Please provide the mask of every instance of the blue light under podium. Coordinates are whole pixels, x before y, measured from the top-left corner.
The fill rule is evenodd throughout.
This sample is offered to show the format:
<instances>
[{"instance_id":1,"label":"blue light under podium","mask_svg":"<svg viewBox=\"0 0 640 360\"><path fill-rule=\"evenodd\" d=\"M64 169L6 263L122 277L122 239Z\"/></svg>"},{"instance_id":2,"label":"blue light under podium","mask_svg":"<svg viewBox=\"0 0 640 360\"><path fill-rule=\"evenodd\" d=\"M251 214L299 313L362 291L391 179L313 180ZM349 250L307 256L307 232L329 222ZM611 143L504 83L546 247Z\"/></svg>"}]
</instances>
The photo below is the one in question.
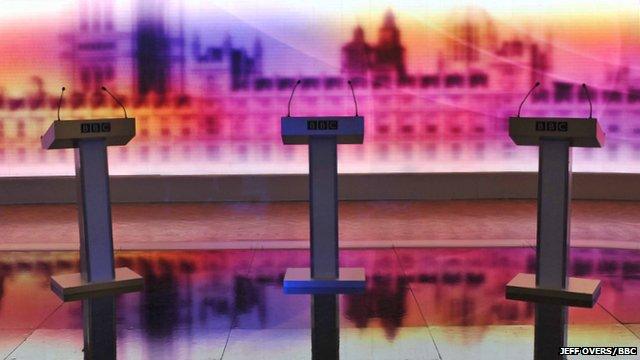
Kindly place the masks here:
<instances>
[{"instance_id":1,"label":"blue light under podium","mask_svg":"<svg viewBox=\"0 0 640 360\"><path fill-rule=\"evenodd\" d=\"M283 285L284 292L288 294L337 294L360 293L365 290L366 280L365 272L363 268L352 268L340 267L338 278L312 278L310 268L288 268L285 275Z\"/></svg>"}]
</instances>

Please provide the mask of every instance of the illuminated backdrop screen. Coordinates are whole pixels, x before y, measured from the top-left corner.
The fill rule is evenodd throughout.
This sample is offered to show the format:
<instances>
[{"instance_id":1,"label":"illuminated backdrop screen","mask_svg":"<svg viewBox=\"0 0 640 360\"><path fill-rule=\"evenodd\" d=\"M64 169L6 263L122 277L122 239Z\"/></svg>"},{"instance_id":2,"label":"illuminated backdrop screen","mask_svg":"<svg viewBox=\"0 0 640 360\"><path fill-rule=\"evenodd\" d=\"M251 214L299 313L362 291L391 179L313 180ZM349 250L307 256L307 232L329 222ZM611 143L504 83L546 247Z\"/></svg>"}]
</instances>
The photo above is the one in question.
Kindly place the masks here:
<instances>
[{"instance_id":1,"label":"illuminated backdrop screen","mask_svg":"<svg viewBox=\"0 0 640 360\"><path fill-rule=\"evenodd\" d=\"M523 115L587 117L590 108L580 84L589 84L595 117L599 118L608 137L605 149L576 149L574 171L640 172L640 83L638 59L640 52L639 2L635 1L574 0L568 1L395 1L391 2L319 0L239 1L84 0L70 1L30 0L4 0L0 14L0 176L61 175L74 172L72 150L43 151L38 140L55 117L60 87L67 87L60 114L63 119L122 116L121 109L100 89L104 84L124 102L129 114L137 118L137 136L128 146L109 148L111 174L303 173L307 171L307 147L281 145L279 118L286 113L290 91L298 79L302 81L292 101L292 115L351 115L355 108L346 81L351 78L366 125L365 144L340 146L339 170L345 172L534 171L537 166L537 148L513 146L506 134L507 117L515 114L522 98L537 80L542 84L523 107Z\"/></svg>"}]
</instances>

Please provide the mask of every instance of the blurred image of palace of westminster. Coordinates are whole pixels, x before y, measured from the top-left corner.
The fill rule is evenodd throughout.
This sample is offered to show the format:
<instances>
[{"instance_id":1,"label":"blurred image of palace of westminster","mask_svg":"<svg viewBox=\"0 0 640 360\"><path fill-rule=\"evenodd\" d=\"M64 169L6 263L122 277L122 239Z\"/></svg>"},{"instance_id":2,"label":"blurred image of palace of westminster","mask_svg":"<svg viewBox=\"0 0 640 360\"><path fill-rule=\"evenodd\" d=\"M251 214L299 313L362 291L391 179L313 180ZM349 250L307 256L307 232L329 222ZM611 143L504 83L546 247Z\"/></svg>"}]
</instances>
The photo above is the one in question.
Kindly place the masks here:
<instances>
[{"instance_id":1,"label":"blurred image of palace of westminster","mask_svg":"<svg viewBox=\"0 0 640 360\"><path fill-rule=\"evenodd\" d=\"M288 99L297 78L266 75L263 70L265 47L257 37L251 50L235 45L230 35L221 44L209 45L205 35L186 36L182 21L170 25L162 1L139 1L130 32L115 28L112 0L82 0L77 30L61 35L63 64L71 82L61 110L64 119L114 116L120 107L98 89L104 84L114 92L137 120L137 136L130 146L110 150L116 173L138 173L295 172L305 170L306 148L281 146L279 118L285 114ZM330 76L303 75L292 104L293 114L315 115L352 114L354 105L346 81L352 79L360 110L366 121L365 145L347 149L341 161L359 165L349 170L359 172L380 171L533 170L537 162L523 166L506 135L507 118L515 113L524 95L537 80L542 83L526 104L526 115L587 116L589 104L579 84L556 80L547 75L554 69L553 47L525 37L500 35L488 14L473 8L451 25L446 50L437 54L437 68L431 73L414 73L406 66L406 50L396 16L388 9L374 40L366 39L363 27L356 27L350 40L341 47L341 70ZM0 162L10 165L0 175L30 175L67 173L67 166L42 170L41 163L65 164L73 160L70 151L46 152L40 149L39 138L55 117L59 94L45 92L43 79L34 75L35 92L12 98L0 91ZM628 70L621 68L618 73L617 89L590 89L593 106L598 112L609 141L606 155L584 154L605 164L621 156L626 160L640 158L640 147L625 140L640 135L640 111L640 87L634 88L626 78ZM524 151L525 160L536 153ZM614 165L600 170L621 170ZM420 163L435 163L431 168ZM470 163L480 163L476 169Z\"/></svg>"}]
</instances>

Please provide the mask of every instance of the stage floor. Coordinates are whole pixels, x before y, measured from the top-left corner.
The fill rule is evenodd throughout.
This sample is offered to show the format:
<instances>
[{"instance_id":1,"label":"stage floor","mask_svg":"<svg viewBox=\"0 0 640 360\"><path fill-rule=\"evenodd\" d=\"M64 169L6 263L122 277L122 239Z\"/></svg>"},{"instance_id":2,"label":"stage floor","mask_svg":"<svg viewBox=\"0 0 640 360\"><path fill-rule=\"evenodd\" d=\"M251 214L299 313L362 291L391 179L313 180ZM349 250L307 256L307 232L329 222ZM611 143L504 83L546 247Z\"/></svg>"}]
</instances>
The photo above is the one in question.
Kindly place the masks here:
<instances>
[{"instance_id":1,"label":"stage floor","mask_svg":"<svg viewBox=\"0 0 640 360\"><path fill-rule=\"evenodd\" d=\"M341 359L531 359L533 352L533 305L504 299L504 285L518 272L532 271L535 253L531 247L511 248L442 248L344 249L341 259L343 266L364 266L368 277L366 294L339 296ZM120 359L311 359L311 301L308 295L284 295L281 283L286 267L308 265L308 253L304 250L255 249L243 250L155 251L121 251L117 253L117 265L130 267L145 277L145 291L120 296L116 299L117 349ZM82 310L79 302L63 303L49 290L49 275L77 271L78 263L77 253L72 251L40 252L5 252L0 252L0 356L9 359L82 359ZM568 343L573 346L640 346L640 312L636 303L640 293L640 251L580 248L572 250L571 275L603 280L602 295L594 309L570 309Z\"/></svg>"},{"instance_id":2,"label":"stage floor","mask_svg":"<svg viewBox=\"0 0 640 360\"><path fill-rule=\"evenodd\" d=\"M416 247L511 247L534 246L536 235L536 204L534 200L482 200L478 201L354 201L340 202L340 247L347 248ZM309 246L308 204L304 202L278 202L272 203L126 204L112 204L115 249L126 250L235 249L303 249ZM0 207L0 235L0 250L74 250L79 248L76 205L12 205ZM572 246L627 249L640 249L640 202L620 201L574 201L572 209Z\"/></svg>"},{"instance_id":3,"label":"stage floor","mask_svg":"<svg viewBox=\"0 0 640 360\"><path fill-rule=\"evenodd\" d=\"M536 201L494 200L490 201L348 202L340 203L341 266L365 266L368 286L365 295L339 295L341 359L532 359L534 306L523 302L504 300L505 284L519 272L534 272ZM286 268L308 266L308 208L305 202L281 203L137 204L113 204L114 232L118 266L128 266L146 278L144 292L122 295L116 299L117 349L120 359L311 359L311 298L307 295L284 295L281 283ZM0 357L11 359L82 359L82 309L79 302L63 303L49 290L49 276L78 270L78 234L75 205L30 205L26 206L2 206L0 254ZM569 344L577 346L640 346L640 311L636 303L640 293L640 202L576 201L573 208L571 275L603 280L602 295L594 309L570 309Z\"/></svg>"}]
</instances>

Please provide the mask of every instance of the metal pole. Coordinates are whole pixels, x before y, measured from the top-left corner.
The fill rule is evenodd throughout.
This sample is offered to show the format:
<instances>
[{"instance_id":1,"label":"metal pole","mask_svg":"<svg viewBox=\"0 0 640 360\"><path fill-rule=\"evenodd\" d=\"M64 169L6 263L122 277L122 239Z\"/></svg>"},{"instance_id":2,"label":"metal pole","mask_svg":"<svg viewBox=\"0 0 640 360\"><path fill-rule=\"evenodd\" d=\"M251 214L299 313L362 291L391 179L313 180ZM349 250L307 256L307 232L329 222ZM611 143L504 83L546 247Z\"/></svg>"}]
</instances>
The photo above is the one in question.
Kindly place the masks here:
<instances>
[{"instance_id":1,"label":"metal pole","mask_svg":"<svg viewBox=\"0 0 640 360\"><path fill-rule=\"evenodd\" d=\"M338 204L337 181L337 141L335 136L327 137L313 137L309 138L309 178L310 212L311 270L311 277L315 279L337 279L339 274L338 241Z\"/></svg>"},{"instance_id":2,"label":"metal pole","mask_svg":"<svg viewBox=\"0 0 640 360\"><path fill-rule=\"evenodd\" d=\"M567 274L570 232L571 174L571 150L569 140L541 140L539 150L538 211L536 287L559 289L565 289L567 282ZM564 359L559 354L559 348L566 345L567 323L567 311L566 306L550 304L536 303L535 326L534 359Z\"/></svg>"}]
</instances>

